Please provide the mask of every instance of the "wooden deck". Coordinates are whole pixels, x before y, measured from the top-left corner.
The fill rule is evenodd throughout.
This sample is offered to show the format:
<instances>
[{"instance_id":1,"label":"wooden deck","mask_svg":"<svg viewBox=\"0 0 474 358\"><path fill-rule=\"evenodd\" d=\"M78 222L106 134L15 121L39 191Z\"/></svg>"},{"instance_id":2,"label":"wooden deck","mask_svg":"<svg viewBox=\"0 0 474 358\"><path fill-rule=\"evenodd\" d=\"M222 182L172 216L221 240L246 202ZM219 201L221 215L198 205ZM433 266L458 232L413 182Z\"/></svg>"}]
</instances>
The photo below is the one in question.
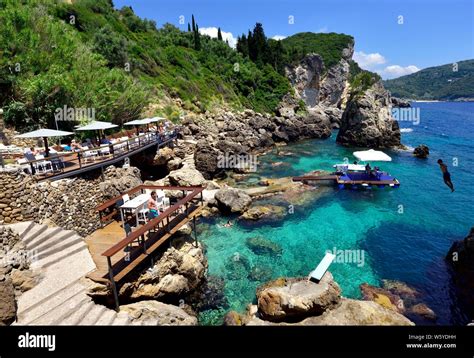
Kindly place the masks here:
<instances>
[{"instance_id":1,"label":"wooden deck","mask_svg":"<svg viewBox=\"0 0 474 358\"><path fill-rule=\"evenodd\" d=\"M154 232L148 234L144 241L145 245L137 241L123 249L120 254L114 255L110 257L114 272L114 278L116 282L119 282L130 273L139 265L148 258L153 256L156 251L165 243L184 225L198 216L202 209L202 206L191 206L187 215L182 213L173 217L168 225L160 227ZM119 222L114 221L102 229L98 230L85 239L97 269L87 276L93 280L100 282L109 281L109 272L107 258L103 254L106 250L115 245L122 239L125 234Z\"/></svg>"}]
</instances>

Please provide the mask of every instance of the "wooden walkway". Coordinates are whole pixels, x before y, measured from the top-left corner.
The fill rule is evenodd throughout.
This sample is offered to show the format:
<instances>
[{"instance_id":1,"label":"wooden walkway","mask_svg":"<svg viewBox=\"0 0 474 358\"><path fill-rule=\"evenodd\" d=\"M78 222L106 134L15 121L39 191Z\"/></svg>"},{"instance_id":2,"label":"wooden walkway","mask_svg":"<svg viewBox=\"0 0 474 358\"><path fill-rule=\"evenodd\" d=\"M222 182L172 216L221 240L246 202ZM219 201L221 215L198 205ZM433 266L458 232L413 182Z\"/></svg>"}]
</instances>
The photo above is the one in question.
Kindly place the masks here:
<instances>
[{"instance_id":1,"label":"wooden walkway","mask_svg":"<svg viewBox=\"0 0 474 358\"><path fill-rule=\"evenodd\" d=\"M114 164L154 146L161 147L167 146L175 142L177 138L176 133L162 140L158 135L143 135L123 141L112 144L107 147L100 147L84 150L77 152L48 157L48 158L28 162L29 169L30 173L35 173L34 176L38 181L47 180L45 179L54 180L62 179L105 167ZM53 171L45 173L39 173L35 166L40 165L46 160L51 162Z\"/></svg>"},{"instance_id":2,"label":"wooden walkway","mask_svg":"<svg viewBox=\"0 0 474 358\"><path fill-rule=\"evenodd\" d=\"M145 240L146 244L145 252L142 245L137 242L133 243L122 250L120 254L111 256L112 265L115 273L114 277L117 283L119 282L136 268L137 266L150 257L165 243L184 225L198 216L202 209L202 206L195 206L189 209L189 215L182 214L175 216L170 222L169 232L166 227L159 228L156 232L150 233ZM125 234L120 222L113 221L113 222L89 236L85 240L97 269L87 275L88 278L98 282L105 282L109 281L109 269L107 259L103 254L107 249L116 245Z\"/></svg>"}]
</instances>

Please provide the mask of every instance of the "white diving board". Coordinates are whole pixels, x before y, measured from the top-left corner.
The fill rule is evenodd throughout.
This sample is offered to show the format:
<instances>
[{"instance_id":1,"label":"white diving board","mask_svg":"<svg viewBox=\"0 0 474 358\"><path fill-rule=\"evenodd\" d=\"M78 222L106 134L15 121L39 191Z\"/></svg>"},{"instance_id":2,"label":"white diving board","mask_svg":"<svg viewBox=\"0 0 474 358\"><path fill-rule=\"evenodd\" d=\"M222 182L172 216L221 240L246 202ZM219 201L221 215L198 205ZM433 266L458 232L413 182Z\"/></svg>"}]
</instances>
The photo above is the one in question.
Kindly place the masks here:
<instances>
[{"instance_id":1,"label":"white diving board","mask_svg":"<svg viewBox=\"0 0 474 358\"><path fill-rule=\"evenodd\" d=\"M318 283L322 278L328 269L330 265L335 258L336 257L334 254L330 253L326 253L324 257L318 265L315 270L310 273L309 276L309 280L314 280Z\"/></svg>"}]
</instances>

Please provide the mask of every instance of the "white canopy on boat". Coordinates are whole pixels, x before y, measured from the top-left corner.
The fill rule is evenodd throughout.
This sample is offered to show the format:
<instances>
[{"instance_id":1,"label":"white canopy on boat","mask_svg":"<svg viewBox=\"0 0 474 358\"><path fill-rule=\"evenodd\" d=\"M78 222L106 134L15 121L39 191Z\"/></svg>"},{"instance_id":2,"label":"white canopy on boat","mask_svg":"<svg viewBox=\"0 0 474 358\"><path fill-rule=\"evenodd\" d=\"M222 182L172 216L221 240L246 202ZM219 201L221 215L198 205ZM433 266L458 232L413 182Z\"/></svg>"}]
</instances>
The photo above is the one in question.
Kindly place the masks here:
<instances>
[{"instance_id":1,"label":"white canopy on boat","mask_svg":"<svg viewBox=\"0 0 474 358\"><path fill-rule=\"evenodd\" d=\"M384 152L371 149L370 150L364 151L359 151L353 152L353 154L358 160L363 161L368 161L366 162L373 161L392 161L391 157L384 153Z\"/></svg>"},{"instance_id":2,"label":"white canopy on boat","mask_svg":"<svg viewBox=\"0 0 474 358\"><path fill-rule=\"evenodd\" d=\"M118 127L118 126L109 122L95 121L92 122L86 125L76 128L76 130L84 131L93 130L103 130Z\"/></svg>"},{"instance_id":3,"label":"white canopy on boat","mask_svg":"<svg viewBox=\"0 0 474 358\"><path fill-rule=\"evenodd\" d=\"M20 138L38 138L55 137L72 135L75 133L69 132L50 129L39 129L34 131L14 136Z\"/></svg>"}]
</instances>

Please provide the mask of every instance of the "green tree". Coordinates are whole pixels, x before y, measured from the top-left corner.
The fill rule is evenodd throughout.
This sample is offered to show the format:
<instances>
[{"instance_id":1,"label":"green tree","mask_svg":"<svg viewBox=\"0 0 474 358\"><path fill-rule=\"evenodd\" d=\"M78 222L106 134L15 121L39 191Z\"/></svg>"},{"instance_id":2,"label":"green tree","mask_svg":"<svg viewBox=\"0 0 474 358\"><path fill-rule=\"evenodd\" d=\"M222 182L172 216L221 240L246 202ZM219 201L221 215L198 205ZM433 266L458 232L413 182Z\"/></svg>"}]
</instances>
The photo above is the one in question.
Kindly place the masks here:
<instances>
[{"instance_id":1,"label":"green tree","mask_svg":"<svg viewBox=\"0 0 474 358\"><path fill-rule=\"evenodd\" d=\"M217 38L220 42L221 41L223 40L221 31L220 26L218 29Z\"/></svg>"}]
</instances>

